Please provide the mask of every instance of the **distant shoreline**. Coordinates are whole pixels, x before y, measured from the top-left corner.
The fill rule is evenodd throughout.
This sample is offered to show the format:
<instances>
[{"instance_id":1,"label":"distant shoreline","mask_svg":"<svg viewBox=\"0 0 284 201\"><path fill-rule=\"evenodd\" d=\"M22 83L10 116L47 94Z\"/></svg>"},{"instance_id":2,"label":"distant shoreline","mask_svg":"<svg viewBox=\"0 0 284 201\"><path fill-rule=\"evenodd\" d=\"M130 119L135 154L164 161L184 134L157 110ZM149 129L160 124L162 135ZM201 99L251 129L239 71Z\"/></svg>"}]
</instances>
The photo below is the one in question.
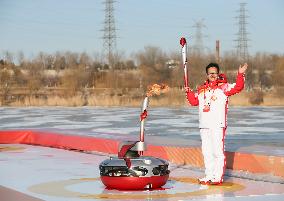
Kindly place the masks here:
<instances>
[{"instance_id":1,"label":"distant shoreline","mask_svg":"<svg viewBox=\"0 0 284 201\"><path fill-rule=\"evenodd\" d=\"M0 106L15 107L40 106L65 106L69 107L92 106L119 106L140 107L144 98L143 93L136 90L123 91L117 90L111 89L113 90L106 90L102 92L86 93L82 93L67 97L60 95L37 96L35 95L31 96L25 95L17 99L11 100L3 104L0 100ZM284 106L284 97L277 96L272 92L264 92L262 93L249 91L244 91L239 94L233 96L229 98L229 105L232 106ZM155 107L184 107L189 105L186 99L185 94L183 90L175 88L170 90L169 93L160 96L150 97L150 106Z\"/></svg>"}]
</instances>

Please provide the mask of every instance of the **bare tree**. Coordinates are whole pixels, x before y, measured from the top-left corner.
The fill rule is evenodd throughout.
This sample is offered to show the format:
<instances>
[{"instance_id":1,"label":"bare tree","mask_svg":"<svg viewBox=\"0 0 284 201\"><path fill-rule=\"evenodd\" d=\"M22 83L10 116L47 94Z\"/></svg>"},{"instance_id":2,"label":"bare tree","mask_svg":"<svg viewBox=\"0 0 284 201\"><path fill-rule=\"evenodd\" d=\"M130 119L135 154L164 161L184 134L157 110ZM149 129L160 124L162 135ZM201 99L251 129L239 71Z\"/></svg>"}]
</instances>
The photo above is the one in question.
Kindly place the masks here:
<instances>
[{"instance_id":1,"label":"bare tree","mask_svg":"<svg viewBox=\"0 0 284 201\"><path fill-rule=\"evenodd\" d=\"M128 59L130 60L126 60L125 63L125 69L132 70L138 69L137 68L137 67L134 62L135 61Z\"/></svg>"},{"instance_id":2,"label":"bare tree","mask_svg":"<svg viewBox=\"0 0 284 201\"><path fill-rule=\"evenodd\" d=\"M5 51L4 56L6 62L9 63L14 63L14 57L12 53L8 51Z\"/></svg>"},{"instance_id":3,"label":"bare tree","mask_svg":"<svg viewBox=\"0 0 284 201\"><path fill-rule=\"evenodd\" d=\"M65 53L66 65L67 63L66 67L69 68L73 68L73 69L78 67L79 61L79 57L78 53L67 52Z\"/></svg>"},{"instance_id":4,"label":"bare tree","mask_svg":"<svg viewBox=\"0 0 284 201\"><path fill-rule=\"evenodd\" d=\"M32 63L29 64L27 68L28 72L27 79L27 86L29 93L29 97L35 96L39 95L37 93L43 86L44 74L43 69L44 71L44 61L42 61L43 57L41 56L40 56L35 59L34 59Z\"/></svg>"},{"instance_id":5,"label":"bare tree","mask_svg":"<svg viewBox=\"0 0 284 201\"><path fill-rule=\"evenodd\" d=\"M284 87L284 81L283 77L284 73L284 57L283 57L279 59L277 63L274 71L273 72L272 76L274 85Z\"/></svg>"},{"instance_id":6,"label":"bare tree","mask_svg":"<svg viewBox=\"0 0 284 201\"><path fill-rule=\"evenodd\" d=\"M61 78L61 85L65 90L65 94L68 96L72 96L76 95L76 93L84 88L88 83L88 73L81 68L77 68L79 69L72 69L66 70L64 74Z\"/></svg>"},{"instance_id":7,"label":"bare tree","mask_svg":"<svg viewBox=\"0 0 284 201\"><path fill-rule=\"evenodd\" d=\"M84 53L80 54L79 58L79 62L77 63L81 66L79 67L86 68L90 68L92 61L91 57L85 52L82 52Z\"/></svg>"},{"instance_id":8,"label":"bare tree","mask_svg":"<svg viewBox=\"0 0 284 201\"><path fill-rule=\"evenodd\" d=\"M9 96L11 85L11 73L6 69L0 71L0 91L1 101L2 105L6 105L9 98Z\"/></svg>"},{"instance_id":9,"label":"bare tree","mask_svg":"<svg viewBox=\"0 0 284 201\"><path fill-rule=\"evenodd\" d=\"M23 52L21 50L19 53L18 51L17 57L17 61L18 59L19 66L23 66L22 65L25 61L25 57Z\"/></svg>"},{"instance_id":10,"label":"bare tree","mask_svg":"<svg viewBox=\"0 0 284 201\"><path fill-rule=\"evenodd\" d=\"M168 83L170 79L170 69L167 67L166 62L168 60L168 56L159 49L161 48L149 46L144 48L144 51L137 54L137 59L139 63L138 66L140 70L142 77L142 81L144 89L147 85L152 84L156 82L163 82Z\"/></svg>"},{"instance_id":11,"label":"bare tree","mask_svg":"<svg viewBox=\"0 0 284 201\"><path fill-rule=\"evenodd\" d=\"M57 71L64 70L67 66L66 57L60 53L58 51L55 56L54 62L53 66L54 64L54 69Z\"/></svg>"}]
</instances>

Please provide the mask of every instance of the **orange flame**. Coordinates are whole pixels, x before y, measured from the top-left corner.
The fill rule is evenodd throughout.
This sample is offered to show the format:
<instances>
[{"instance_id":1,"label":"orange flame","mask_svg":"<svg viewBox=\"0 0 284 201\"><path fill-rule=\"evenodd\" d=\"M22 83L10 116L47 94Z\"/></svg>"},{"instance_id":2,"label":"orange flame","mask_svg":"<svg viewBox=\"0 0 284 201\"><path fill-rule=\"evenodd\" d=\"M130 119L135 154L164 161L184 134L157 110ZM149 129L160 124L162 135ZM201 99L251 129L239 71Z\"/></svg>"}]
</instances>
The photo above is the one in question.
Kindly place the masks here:
<instances>
[{"instance_id":1,"label":"orange flame","mask_svg":"<svg viewBox=\"0 0 284 201\"><path fill-rule=\"evenodd\" d=\"M159 95L165 93L167 93L169 90L169 86L165 84L154 84L149 86L148 87L148 92L146 94L147 97L150 97L154 95Z\"/></svg>"}]
</instances>

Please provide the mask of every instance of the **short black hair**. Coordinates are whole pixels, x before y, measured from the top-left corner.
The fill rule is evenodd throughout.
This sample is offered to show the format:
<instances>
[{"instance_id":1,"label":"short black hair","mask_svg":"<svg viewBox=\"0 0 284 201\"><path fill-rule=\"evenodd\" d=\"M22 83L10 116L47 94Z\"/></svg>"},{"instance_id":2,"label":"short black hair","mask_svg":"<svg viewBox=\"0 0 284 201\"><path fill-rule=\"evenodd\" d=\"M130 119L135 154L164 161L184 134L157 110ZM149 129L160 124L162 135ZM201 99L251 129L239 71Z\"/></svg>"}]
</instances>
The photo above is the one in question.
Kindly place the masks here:
<instances>
[{"instance_id":1,"label":"short black hair","mask_svg":"<svg viewBox=\"0 0 284 201\"><path fill-rule=\"evenodd\" d=\"M206 73L208 73L208 69L212 67L215 67L216 68L218 73L219 73L219 65L216 63L209 63L206 67Z\"/></svg>"}]
</instances>

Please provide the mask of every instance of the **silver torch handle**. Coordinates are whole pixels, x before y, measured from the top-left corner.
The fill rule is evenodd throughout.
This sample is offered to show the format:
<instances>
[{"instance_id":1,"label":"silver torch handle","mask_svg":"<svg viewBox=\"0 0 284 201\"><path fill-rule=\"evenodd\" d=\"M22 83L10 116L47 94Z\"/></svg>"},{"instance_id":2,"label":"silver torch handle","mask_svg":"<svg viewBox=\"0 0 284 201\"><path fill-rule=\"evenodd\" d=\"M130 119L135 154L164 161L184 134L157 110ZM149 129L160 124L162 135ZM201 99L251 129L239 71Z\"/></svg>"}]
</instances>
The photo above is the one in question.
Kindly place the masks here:
<instances>
[{"instance_id":1,"label":"silver torch handle","mask_svg":"<svg viewBox=\"0 0 284 201\"><path fill-rule=\"evenodd\" d=\"M145 122L147 115L147 109L149 102L149 97L146 96L144 99L142 106L142 108L140 118L140 141L138 142L140 149L139 154L142 155L143 155L143 150L145 150L144 137L145 133L144 135Z\"/></svg>"},{"instance_id":2,"label":"silver torch handle","mask_svg":"<svg viewBox=\"0 0 284 201\"><path fill-rule=\"evenodd\" d=\"M145 122L147 115L147 109L149 101L149 97L145 97L143 102L142 107L140 119L141 120L140 123L140 141L143 142L144 142L144 134Z\"/></svg>"}]
</instances>

